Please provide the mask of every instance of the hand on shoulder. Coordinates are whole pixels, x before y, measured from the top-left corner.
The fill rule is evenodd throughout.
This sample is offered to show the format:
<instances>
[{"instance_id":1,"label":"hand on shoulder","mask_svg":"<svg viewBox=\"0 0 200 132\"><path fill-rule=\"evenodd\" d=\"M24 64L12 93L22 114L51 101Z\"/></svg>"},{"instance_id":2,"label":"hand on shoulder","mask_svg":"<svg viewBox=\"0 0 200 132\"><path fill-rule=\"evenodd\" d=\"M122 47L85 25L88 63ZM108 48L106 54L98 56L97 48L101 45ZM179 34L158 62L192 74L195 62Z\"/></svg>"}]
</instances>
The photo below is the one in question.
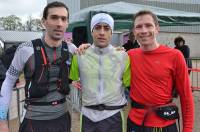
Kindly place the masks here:
<instances>
[{"instance_id":1,"label":"hand on shoulder","mask_svg":"<svg viewBox=\"0 0 200 132\"><path fill-rule=\"evenodd\" d=\"M78 48L77 47L76 54L80 54L79 55L86 53L84 52L92 45L89 43L85 43L81 44Z\"/></svg>"},{"instance_id":2,"label":"hand on shoulder","mask_svg":"<svg viewBox=\"0 0 200 132\"><path fill-rule=\"evenodd\" d=\"M116 47L115 47L117 51L126 51L124 47L118 46Z\"/></svg>"}]
</instances>

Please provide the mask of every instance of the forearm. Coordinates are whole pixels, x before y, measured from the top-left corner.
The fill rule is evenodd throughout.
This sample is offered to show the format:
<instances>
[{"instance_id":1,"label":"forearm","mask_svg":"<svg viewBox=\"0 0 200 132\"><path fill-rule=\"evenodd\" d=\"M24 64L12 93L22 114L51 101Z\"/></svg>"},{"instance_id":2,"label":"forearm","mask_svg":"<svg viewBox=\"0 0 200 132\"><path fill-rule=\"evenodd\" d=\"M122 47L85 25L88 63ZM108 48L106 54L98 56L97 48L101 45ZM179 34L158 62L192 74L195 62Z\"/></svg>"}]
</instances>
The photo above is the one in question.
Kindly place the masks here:
<instances>
[{"instance_id":1,"label":"forearm","mask_svg":"<svg viewBox=\"0 0 200 132\"><path fill-rule=\"evenodd\" d=\"M192 94L191 89L190 85L189 87L189 82L186 80L184 80L184 83L183 82L179 84L186 84L178 87L180 87L183 89L181 90L179 89L180 100L181 104L182 118L183 122L182 120L183 125L182 123L183 128L183 132L192 132L194 123L194 103Z\"/></svg>"},{"instance_id":2,"label":"forearm","mask_svg":"<svg viewBox=\"0 0 200 132\"><path fill-rule=\"evenodd\" d=\"M182 112L183 126L182 124L183 128L183 132L191 132L193 131L194 119L194 103L192 95L189 95L184 98L188 98L183 101L180 102L182 102L181 104L182 108Z\"/></svg>"},{"instance_id":3,"label":"forearm","mask_svg":"<svg viewBox=\"0 0 200 132\"><path fill-rule=\"evenodd\" d=\"M10 132L8 130L7 119L8 105L7 107L4 103L3 105L1 101L0 104L0 131L5 132Z\"/></svg>"},{"instance_id":4,"label":"forearm","mask_svg":"<svg viewBox=\"0 0 200 132\"><path fill-rule=\"evenodd\" d=\"M192 92L189 78L187 66L185 65L185 61L182 55L183 54L179 54L178 53L177 58L178 56L177 61L176 78L176 87L178 92L180 96L181 107L182 113L183 125L183 132L192 132L193 127L194 123L194 104Z\"/></svg>"},{"instance_id":5,"label":"forearm","mask_svg":"<svg viewBox=\"0 0 200 132\"><path fill-rule=\"evenodd\" d=\"M7 76L3 83L1 91L0 102L0 121L4 121L8 119L7 118L8 110L11 99L12 90L15 83L15 80L9 79Z\"/></svg>"},{"instance_id":6,"label":"forearm","mask_svg":"<svg viewBox=\"0 0 200 132\"><path fill-rule=\"evenodd\" d=\"M182 79L182 81L178 84L180 84L179 87L179 91L181 106L182 113L183 125L182 124L183 128L183 132L192 132L193 127L194 123L194 104L193 97L189 81L188 76L186 73L185 78L184 76L180 76L184 78L186 79ZM186 70L185 72L187 72ZM177 87L178 89L178 86Z\"/></svg>"}]
</instances>

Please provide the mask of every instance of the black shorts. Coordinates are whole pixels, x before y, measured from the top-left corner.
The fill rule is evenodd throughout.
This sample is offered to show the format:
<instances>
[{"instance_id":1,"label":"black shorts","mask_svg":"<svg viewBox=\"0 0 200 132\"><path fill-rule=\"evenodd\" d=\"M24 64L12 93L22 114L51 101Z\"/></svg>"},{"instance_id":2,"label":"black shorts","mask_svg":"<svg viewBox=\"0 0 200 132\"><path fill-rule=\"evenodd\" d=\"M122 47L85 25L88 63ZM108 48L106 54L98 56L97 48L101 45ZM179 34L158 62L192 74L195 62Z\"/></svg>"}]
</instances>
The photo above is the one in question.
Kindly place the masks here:
<instances>
[{"instance_id":1,"label":"black shorts","mask_svg":"<svg viewBox=\"0 0 200 132\"><path fill-rule=\"evenodd\" d=\"M71 118L69 112L67 112L67 113L60 117L55 119L49 120L35 120L27 119L25 118L20 126L19 131L20 132L72 132L70 131L71 129Z\"/></svg>"},{"instance_id":2,"label":"black shorts","mask_svg":"<svg viewBox=\"0 0 200 132\"><path fill-rule=\"evenodd\" d=\"M94 122L87 118L86 116L82 115L81 130L81 132L126 132L122 130L124 130L124 120L123 113L121 112L119 112L110 117L98 122Z\"/></svg>"},{"instance_id":3,"label":"black shorts","mask_svg":"<svg viewBox=\"0 0 200 132\"><path fill-rule=\"evenodd\" d=\"M156 127L151 127L141 126L137 125L128 118L127 123L127 132L161 132L159 131L164 132L178 132L177 127L175 122L174 124L164 127L160 128Z\"/></svg>"}]
</instances>

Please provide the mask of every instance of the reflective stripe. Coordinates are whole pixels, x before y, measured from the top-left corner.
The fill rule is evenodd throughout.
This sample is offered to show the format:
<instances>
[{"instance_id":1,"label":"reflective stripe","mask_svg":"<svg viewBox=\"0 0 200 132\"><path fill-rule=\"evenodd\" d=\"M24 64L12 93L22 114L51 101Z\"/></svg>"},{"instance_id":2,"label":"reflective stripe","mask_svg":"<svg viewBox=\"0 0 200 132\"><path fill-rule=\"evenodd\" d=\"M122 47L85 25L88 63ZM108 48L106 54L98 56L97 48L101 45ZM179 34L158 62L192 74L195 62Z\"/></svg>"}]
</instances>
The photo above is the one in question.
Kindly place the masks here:
<instances>
[{"instance_id":1,"label":"reflective stripe","mask_svg":"<svg viewBox=\"0 0 200 132\"><path fill-rule=\"evenodd\" d=\"M81 112L80 117L80 132L82 132L82 129L83 125L82 127L83 121L82 123L83 114Z\"/></svg>"},{"instance_id":2,"label":"reflective stripe","mask_svg":"<svg viewBox=\"0 0 200 132\"><path fill-rule=\"evenodd\" d=\"M120 111L122 122L122 132L125 132L125 125L124 112L122 111Z\"/></svg>"}]
</instances>

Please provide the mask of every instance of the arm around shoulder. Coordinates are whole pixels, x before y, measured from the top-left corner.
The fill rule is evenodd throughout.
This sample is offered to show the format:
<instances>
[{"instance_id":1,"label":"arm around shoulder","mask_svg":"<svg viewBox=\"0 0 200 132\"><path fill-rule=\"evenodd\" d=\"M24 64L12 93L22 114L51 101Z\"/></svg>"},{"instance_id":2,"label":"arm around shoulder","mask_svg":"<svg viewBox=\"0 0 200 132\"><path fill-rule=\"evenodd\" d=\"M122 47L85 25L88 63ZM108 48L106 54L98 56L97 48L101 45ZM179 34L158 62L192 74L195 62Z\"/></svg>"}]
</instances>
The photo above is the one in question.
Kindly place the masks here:
<instances>
[{"instance_id":1,"label":"arm around shoulder","mask_svg":"<svg viewBox=\"0 0 200 132\"><path fill-rule=\"evenodd\" d=\"M80 55L85 53L85 51L92 45L89 43L85 43L87 44L82 44L78 47L77 51L78 55L79 53Z\"/></svg>"}]
</instances>

